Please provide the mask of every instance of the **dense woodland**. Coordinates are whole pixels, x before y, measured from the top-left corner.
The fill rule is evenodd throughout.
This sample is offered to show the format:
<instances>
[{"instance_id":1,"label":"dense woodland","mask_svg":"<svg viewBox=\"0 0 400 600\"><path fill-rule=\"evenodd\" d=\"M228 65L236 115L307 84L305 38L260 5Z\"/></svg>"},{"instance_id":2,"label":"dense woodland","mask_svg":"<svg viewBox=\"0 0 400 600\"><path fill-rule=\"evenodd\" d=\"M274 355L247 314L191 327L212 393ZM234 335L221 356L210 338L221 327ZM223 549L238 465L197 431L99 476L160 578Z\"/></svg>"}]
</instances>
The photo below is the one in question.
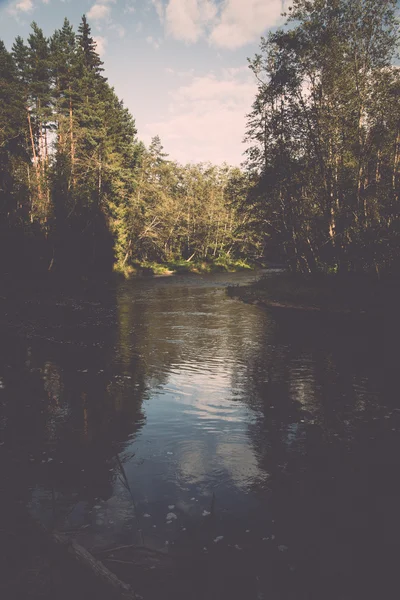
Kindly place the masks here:
<instances>
[{"instance_id":1,"label":"dense woodland","mask_svg":"<svg viewBox=\"0 0 400 600\"><path fill-rule=\"evenodd\" d=\"M247 138L255 143L248 153L248 167L260 175L257 187L252 195L263 214L264 232L274 244L283 249L292 270L312 273L319 270L334 272L372 271L378 273L400 270L399 172L400 150L400 72L396 63L399 31L396 16L396 0L294 0L288 18L287 26L262 40L260 52L249 64L258 82L258 92L248 123Z\"/></svg>"},{"instance_id":2,"label":"dense woodland","mask_svg":"<svg viewBox=\"0 0 400 600\"><path fill-rule=\"evenodd\" d=\"M246 177L237 168L217 167L207 164L181 166L168 159L157 136L147 148L137 140L135 122L106 80L87 21L84 16L76 35L67 19L49 40L45 38L41 29L34 23L26 44L18 36L10 54L2 43L0 47L1 91L5 101L1 106L1 258L3 271L17 268L38 271L50 270L83 274L109 270L113 267L126 273L135 261L163 261L194 258L205 260L225 255L244 255L253 252L249 235L245 233L244 223L249 218L238 214L238 198L244 193Z\"/></svg>"},{"instance_id":3,"label":"dense woodland","mask_svg":"<svg viewBox=\"0 0 400 600\"><path fill-rule=\"evenodd\" d=\"M396 63L398 36L395 0L294 0L285 27L262 39L259 54L248 63L258 82L258 90L247 124L247 157L241 168L203 164L180 165L168 159L157 136L147 149L138 139L134 120L107 81L85 16L76 33L68 21L48 39L35 22L26 42L18 36L10 52L0 43L0 272L18 275L48 273L87 275L117 271L128 274L139 264L180 261L227 262L242 258L249 261L285 259L291 270L303 272L400 272L399 174L400 152L400 75Z\"/></svg>"}]
</instances>

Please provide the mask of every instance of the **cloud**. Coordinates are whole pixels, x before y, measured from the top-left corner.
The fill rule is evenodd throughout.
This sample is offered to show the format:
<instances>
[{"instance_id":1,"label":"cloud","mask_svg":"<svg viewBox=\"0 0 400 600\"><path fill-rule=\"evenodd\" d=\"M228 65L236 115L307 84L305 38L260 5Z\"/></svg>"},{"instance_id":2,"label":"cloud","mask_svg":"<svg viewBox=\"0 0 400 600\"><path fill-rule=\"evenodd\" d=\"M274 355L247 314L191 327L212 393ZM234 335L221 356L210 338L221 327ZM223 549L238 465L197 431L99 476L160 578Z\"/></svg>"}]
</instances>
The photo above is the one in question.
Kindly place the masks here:
<instances>
[{"instance_id":1,"label":"cloud","mask_svg":"<svg viewBox=\"0 0 400 600\"><path fill-rule=\"evenodd\" d=\"M212 0L169 0L165 3L160 0L152 0L152 3L167 34L173 38L188 43L194 43L203 38L207 38L210 45L230 49L235 49L256 41L268 29L282 22L281 13L287 6L290 0L227 0L223 3Z\"/></svg>"},{"instance_id":2,"label":"cloud","mask_svg":"<svg viewBox=\"0 0 400 600\"><path fill-rule=\"evenodd\" d=\"M96 44L96 49L100 56L104 55L106 51L106 47L108 43L108 39L102 36L96 36L93 38Z\"/></svg>"},{"instance_id":3,"label":"cloud","mask_svg":"<svg viewBox=\"0 0 400 600\"><path fill-rule=\"evenodd\" d=\"M178 71L173 68L169 67L164 67L164 72L170 75L173 75L182 78L188 78L188 77L192 78L194 74L194 69L191 69L183 71Z\"/></svg>"},{"instance_id":4,"label":"cloud","mask_svg":"<svg viewBox=\"0 0 400 600\"><path fill-rule=\"evenodd\" d=\"M10 15L16 16L20 13L27 13L32 12L34 8L33 1L31 0L21 0L17 2L15 2L9 6L8 11Z\"/></svg>"},{"instance_id":5,"label":"cloud","mask_svg":"<svg viewBox=\"0 0 400 600\"><path fill-rule=\"evenodd\" d=\"M161 22L163 22L164 21L165 13L164 5L162 1L163 0L151 0L159 17Z\"/></svg>"},{"instance_id":6,"label":"cloud","mask_svg":"<svg viewBox=\"0 0 400 600\"><path fill-rule=\"evenodd\" d=\"M137 10L136 9L133 3L129 1L125 3L124 13L132 14L133 13Z\"/></svg>"},{"instance_id":7,"label":"cloud","mask_svg":"<svg viewBox=\"0 0 400 600\"><path fill-rule=\"evenodd\" d=\"M159 134L166 148L175 159L182 163L210 161L219 164L225 161L231 164L239 165L243 160L244 145L242 143L245 131L245 115L250 112L256 91L256 85L248 67L221 70L218 76L212 72L202 76L187 75L189 81L170 93L169 115L158 121L148 123L143 132L146 143L154 135Z\"/></svg>"},{"instance_id":8,"label":"cloud","mask_svg":"<svg viewBox=\"0 0 400 600\"><path fill-rule=\"evenodd\" d=\"M147 36L146 38L146 42L151 45L157 50L160 46L160 40L157 40L155 39L151 36Z\"/></svg>"},{"instance_id":9,"label":"cloud","mask_svg":"<svg viewBox=\"0 0 400 600\"><path fill-rule=\"evenodd\" d=\"M284 8L282 0L248 0L244 2L241 0L228 0L225 4L223 8L218 21L213 28L209 37L210 43L219 47L231 49L235 49L257 40L268 28L278 25L282 22L281 14Z\"/></svg>"},{"instance_id":10,"label":"cloud","mask_svg":"<svg viewBox=\"0 0 400 600\"><path fill-rule=\"evenodd\" d=\"M120 38L122 38L125 36L126 32L125 28L121 25L116 23L112 23L109 27L109 29L115 31Z\"/></svg>"},{"instance_id":11,"label":"cloud","mask_svg":"<svg viewBox=\"0 0 400 600\"><path fill-rule=\"evenodd\" d=\"M217 8L212 0L169 0L165 10L165 25L167 34L178 40L195 43L203 34L206 28L211 24L217 13Z\"/></svg>"},{"instance_id":12,"label":"cloud","mask_svg":"<svg viewBox=\"0 0 400 600\"><path fill-rule=\"evenodd\" d=\"M89 19L98 20L102 20L108 18L110 15L111 10L110 7L105 4L97 4L97 3L92 6L87 14L87 15Z\"/></svg>"}]
</instances>

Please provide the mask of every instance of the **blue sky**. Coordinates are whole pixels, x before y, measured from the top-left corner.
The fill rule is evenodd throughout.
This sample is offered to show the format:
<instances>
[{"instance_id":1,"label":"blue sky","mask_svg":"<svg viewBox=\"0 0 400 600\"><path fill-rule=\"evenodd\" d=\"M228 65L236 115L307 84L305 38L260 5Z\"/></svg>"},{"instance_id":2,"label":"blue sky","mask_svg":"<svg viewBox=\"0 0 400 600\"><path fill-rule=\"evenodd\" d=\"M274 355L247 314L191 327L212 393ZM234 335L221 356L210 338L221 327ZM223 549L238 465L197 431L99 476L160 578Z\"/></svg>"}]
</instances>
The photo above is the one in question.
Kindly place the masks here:
<instances>
[{"instance_id":1,"label":"blue sky","mask_svg":"<svg viewBox=\"0 0 400 600\"><path fill-rule=\"evenodd\" d=\"M139 138L148 144L152 136L159 134L169 157L182 163L202 161L219 163L241 164L244 147L242 143L245 127L245 115L250 111L256 88L253 77L247 66L247 57L252 57L257 52L260 38L271 28L281 24L282 0L9 0L0 0L0 37L9 49L18 34L25 38L29 35L31 21L35 20L48 36L61 26L66 16L77 29L82 13L86 13L105 66L105 74L136 120Z\"/></svg>"}]
</instances>

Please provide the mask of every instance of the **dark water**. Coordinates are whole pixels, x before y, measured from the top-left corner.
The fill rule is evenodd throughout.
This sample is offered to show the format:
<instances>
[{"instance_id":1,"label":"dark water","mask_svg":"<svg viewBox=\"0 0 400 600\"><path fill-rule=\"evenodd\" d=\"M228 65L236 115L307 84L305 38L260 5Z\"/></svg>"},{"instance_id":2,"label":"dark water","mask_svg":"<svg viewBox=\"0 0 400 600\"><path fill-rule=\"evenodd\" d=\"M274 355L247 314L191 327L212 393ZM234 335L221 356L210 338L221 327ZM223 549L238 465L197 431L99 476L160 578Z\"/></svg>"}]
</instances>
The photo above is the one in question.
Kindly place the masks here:
<instances>
[{"instance_id":1,"label":"dark water","mask_svg":"<svg viewBox=\"0 0 400 600\"><path fill-rule=\"evenodd\" d=\"M389 345L384 323L355 323L288 312L277 316L227 297L225 287L232 283L245 283L255 275L235 275L140 280L84 295L35 295L6 310L0 343L0 463L3 473L1 489L26 503L33 514L47 524L68 531L94 552L113 545L136 545L164 551L173 565L173 575L157 566L137 575L136 583L144 598L185 598L215 600L398 598L399 521L400 411L395 338Z\"/></svg>"}]
</instances>

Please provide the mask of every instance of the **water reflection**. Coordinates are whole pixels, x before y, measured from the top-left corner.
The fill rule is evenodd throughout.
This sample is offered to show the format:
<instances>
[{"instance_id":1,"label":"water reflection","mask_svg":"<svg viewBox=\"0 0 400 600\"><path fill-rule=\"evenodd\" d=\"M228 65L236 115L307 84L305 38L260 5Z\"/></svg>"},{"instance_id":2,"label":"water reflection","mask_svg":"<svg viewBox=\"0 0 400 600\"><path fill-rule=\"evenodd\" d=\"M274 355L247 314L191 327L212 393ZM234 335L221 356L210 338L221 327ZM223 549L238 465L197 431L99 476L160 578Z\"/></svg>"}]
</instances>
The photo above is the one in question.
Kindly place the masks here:
<instances>
[{"instance_id":1,"label":"water reflection","mask_svg":"<svg viewBox=\"0 0 400 600\"><path fill-rule=\"evenodd\" d=\"M20 326L18 335L8 327L0 344L3 388L0 392L2 445L0 457L8 489L25 498L36 515L59 528L74 530L74 535L92 549L114 544L140 544L168 551L189 571L192 582L178 592L170 581L166 597L226 598L366 598L389 582L388 568L398 541L391 529L399 524L395 502L400 497L391 473L399 466L399 411L386 375L384 341L379 328L288 313L278 317L226 297L225 284L241 280L241 276L217 276L140 281L123 284L97 298L39 299ZM155 598L165 588L154 589Z\"/></svg>"}]
</instances>

